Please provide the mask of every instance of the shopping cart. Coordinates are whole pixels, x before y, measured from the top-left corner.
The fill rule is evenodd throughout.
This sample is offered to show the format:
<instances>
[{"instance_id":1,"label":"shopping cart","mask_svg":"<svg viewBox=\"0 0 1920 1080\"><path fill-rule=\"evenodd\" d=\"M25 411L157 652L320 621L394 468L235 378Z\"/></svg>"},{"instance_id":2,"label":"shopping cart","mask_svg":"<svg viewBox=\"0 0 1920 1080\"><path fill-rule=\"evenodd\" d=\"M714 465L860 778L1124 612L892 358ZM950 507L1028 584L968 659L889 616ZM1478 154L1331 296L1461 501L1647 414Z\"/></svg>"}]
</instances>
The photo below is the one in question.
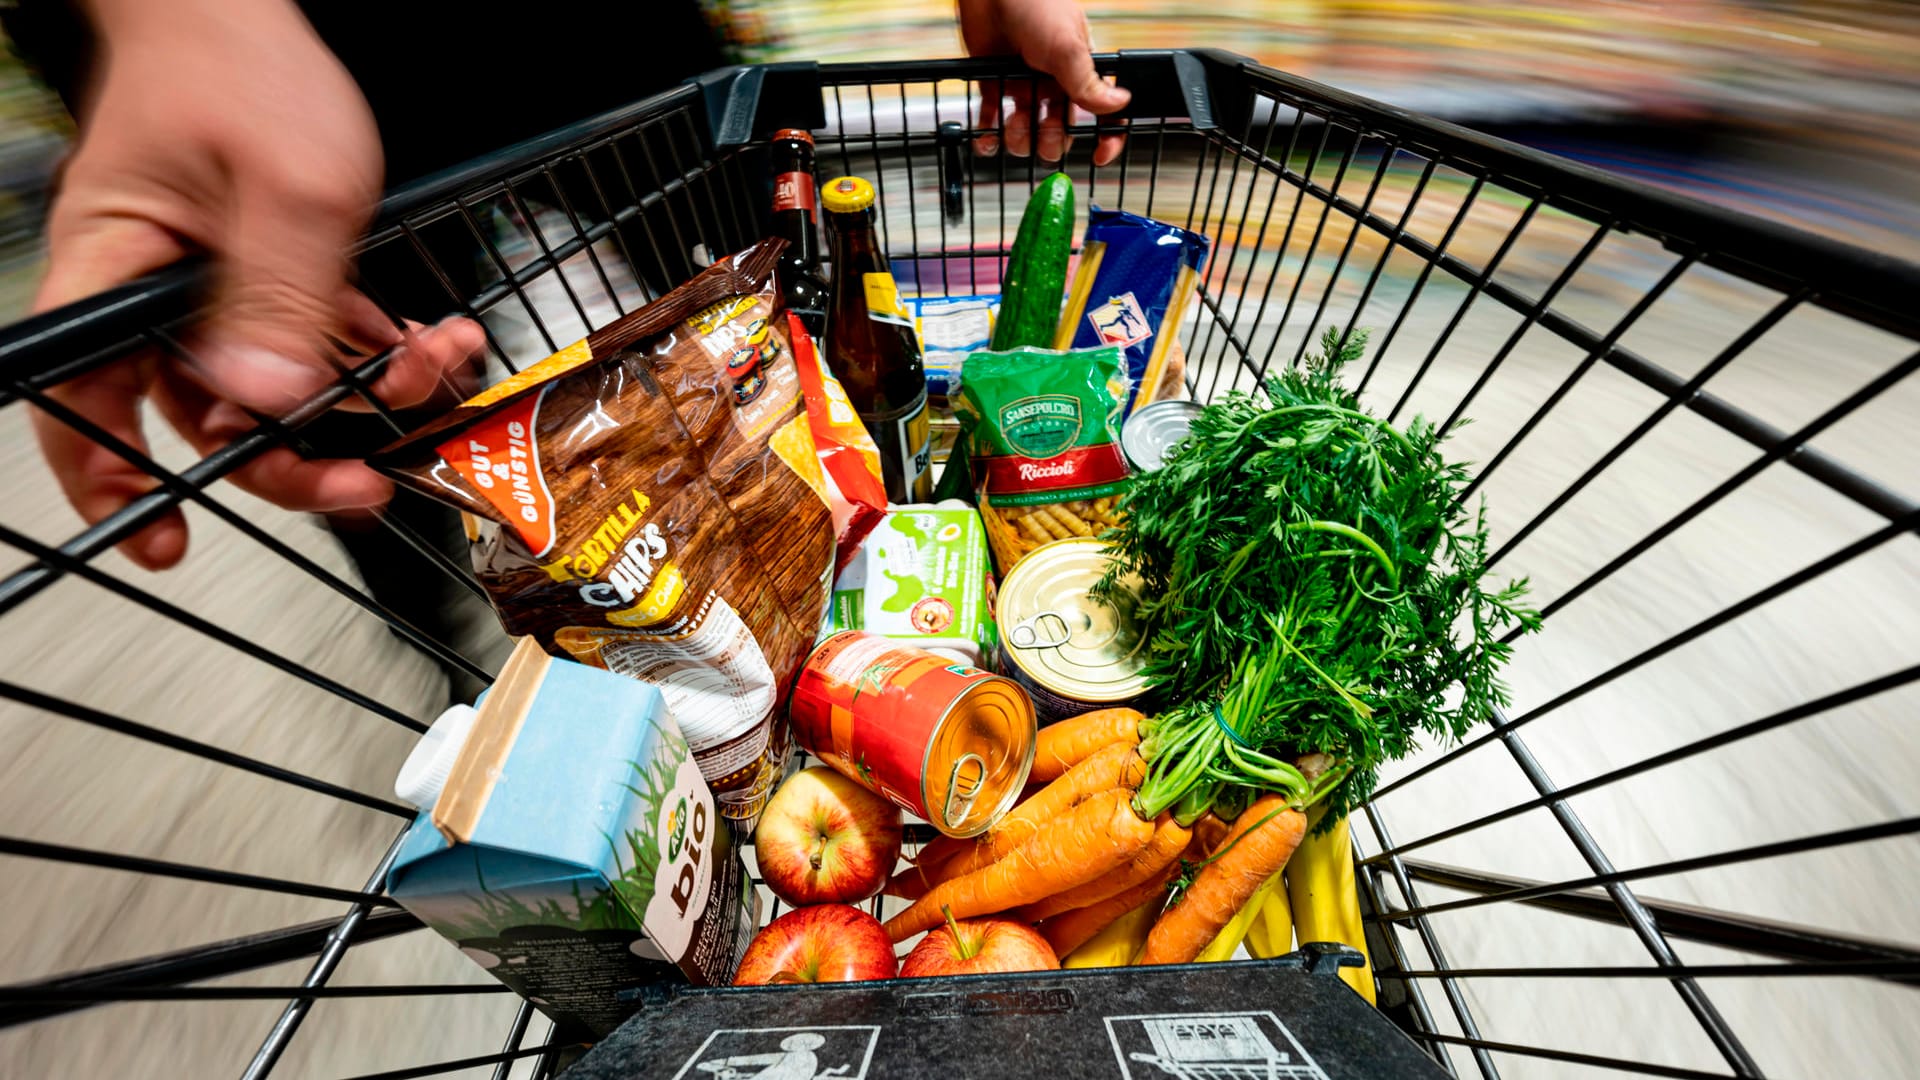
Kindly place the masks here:
<instances>
[{"instance_id":1,"label":"shopping cart","mask_svg":"<svg viewBox=\"0 0 1920 1080\"><path fill-rule=\"evenodd\" d=\"M1696 202L1214 52L1150 51L1097 58L1133 92L1125 154L1105 168L1090 164L1087 127L1067 162L1082 205L1118 206L1205 232L1214 244L1193 317L1179 330L1196 399L1243 391L1304 356L1326 326L1374 331L1358 384L1369 406L1401 422L1420 411L1452 429L1493 515L1496 572L1531 573L1547 625L1514 667L1518 706L1458 748L1435 750L1390 774L1355 824L1381 1007L1452 1073L1492 1076L1583 1066L1675 1077L1764 1075L1781 1040L1819 1040L1839 1063L1862 1025L1900 1061L1898 1016L1920 971L1905 895L1920 878L1909 836L1920 827L1900 758L1920 660L1900 618L1920 609L1913 570L1915 369L1920 366L1920 267ZM755 144L778 126L815 130L822 175L869 174L879 188L879 225L904 289L932 296L994 293L1025 197L1047 166L968 152L982 87L1013 91L1033 76L1005 62L980 60L732 69L417 183L391 196L359 255L366 291L397 314L430 318L454 309L487 321L492 368L514 370L760 236L767 181ZM143 350L184 355L181 330L200 312L202 268L186 265L0 332L5 413L35 405L152 475L157 487L99 524L54 540L15 517L0 534L24 559L0 584L6 626L85 583L264 667L413 732L432 711L397 708L302 657L204 617L153 579L104 570L98 556L172 508L188 505L384 625L457 675L484 681L487 671L424 614L257 523L218 482L273 447L306 447L323 412L364 391L385 358L350 357L339 383L300 409L178 469L134 452L49 395L64 380ZM112 882L137 906L153 881L346 905L345 913L277 928L198 927L195 946L28 978L0 989L0 1024L57 1026L62 1075L86 1075L100 1046L157 1036L121 1019L132 1002L158 1002L148 1019L274 1000L243 1075L265 1077L299 1039L319 1074L366 1032L319 1014L357 997L452 1018L505 990L473 970L444 984L345 983L335 973L420 927L380 895L391 847L359 886L178 860L5 823L0 852L16 889L63 863ZM50 691L32 673L0 686L19 718L99 729L102 755L188 755L401 829L409 815L370 773L350 783L181 732L190 703L162 700L141 720ZM425 1063L393 1062L381 1076L550 1074L569 1046L520 1002L497 1047L444 1047L431 1020L417 1027ZM386 524L408 564L387 576L478 592L455 548L399 513ZM1815 813L1791 781L1827 769L1879 777L1896 770L1883 798ZM1895 897L1887 926L1830 925L1805 896ZM1205 1075L1190 1032L1168 1028L1160 1056L1174 1075ZM1820 1000L1848 1002L1809 1033L1764 1010ZM1748 779L1676 810L1716 761ZM379 411L355 451L370 451L416 418ZM1615 1024L1598 1046L1556 1020L1573 1013ZM245 804L207 807L209 828L257 810ZM358 726L326 737L335 753L362 737ZM1650 845L1642 818L1660 820L1668 846ZM80 645L75 663L159 663L91 655ZM75 783L73 801L118 797ZM1804 896L1781 881L1820 878ZM1714 558L1687 540L1705 529Z\"/></svg>"}]
</instances>

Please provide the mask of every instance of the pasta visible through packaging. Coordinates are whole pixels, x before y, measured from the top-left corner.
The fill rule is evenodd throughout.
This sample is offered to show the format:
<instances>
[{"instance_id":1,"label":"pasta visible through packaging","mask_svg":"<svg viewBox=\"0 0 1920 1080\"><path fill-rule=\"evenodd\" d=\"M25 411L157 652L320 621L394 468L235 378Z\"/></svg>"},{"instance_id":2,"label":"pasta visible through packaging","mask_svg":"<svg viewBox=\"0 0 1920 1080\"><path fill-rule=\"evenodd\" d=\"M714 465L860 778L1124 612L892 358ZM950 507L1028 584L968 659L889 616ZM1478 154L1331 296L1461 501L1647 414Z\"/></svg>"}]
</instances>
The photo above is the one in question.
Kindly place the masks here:
<instances>
[{"instance_id":1,"label":"pasta visible through packaging","mask_svg":"<svg viewBox=\"0 0 1920 1080\"><path fill-rule=\"evenodd\" d=\"M1032 506L1017 505L1002 507L993 506L990 495L982 495L980 509L997 563L1009 567L1036 548L1050 542L1077 537L1098 537L1103 531L1120 523L1117 495Z\"/></svg>"}]
</instances>

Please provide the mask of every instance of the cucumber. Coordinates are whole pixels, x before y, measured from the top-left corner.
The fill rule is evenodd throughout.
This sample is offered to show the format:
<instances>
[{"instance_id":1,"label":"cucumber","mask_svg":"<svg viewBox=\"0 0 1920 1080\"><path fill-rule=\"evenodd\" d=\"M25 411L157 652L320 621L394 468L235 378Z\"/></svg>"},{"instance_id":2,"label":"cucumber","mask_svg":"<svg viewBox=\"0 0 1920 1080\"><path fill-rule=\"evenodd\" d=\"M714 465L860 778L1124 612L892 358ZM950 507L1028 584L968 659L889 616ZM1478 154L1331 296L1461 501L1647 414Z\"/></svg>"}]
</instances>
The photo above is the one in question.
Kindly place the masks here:
<instances>
[{"instance_id":1,"label":"cucumber","mask_svg":"<svg viewBox=\"0 0 1920 1080\"><path fill-rule=\"evenodd\" d=\"M1026 205L1009 259L1002 290L1001 305L989 348L1004 351L1025 346L1051 347L1060 317L1074 222L1074 195L1072 182L1064 172L1055 172L1041 181Z\"/></svg>"}]
</instances>

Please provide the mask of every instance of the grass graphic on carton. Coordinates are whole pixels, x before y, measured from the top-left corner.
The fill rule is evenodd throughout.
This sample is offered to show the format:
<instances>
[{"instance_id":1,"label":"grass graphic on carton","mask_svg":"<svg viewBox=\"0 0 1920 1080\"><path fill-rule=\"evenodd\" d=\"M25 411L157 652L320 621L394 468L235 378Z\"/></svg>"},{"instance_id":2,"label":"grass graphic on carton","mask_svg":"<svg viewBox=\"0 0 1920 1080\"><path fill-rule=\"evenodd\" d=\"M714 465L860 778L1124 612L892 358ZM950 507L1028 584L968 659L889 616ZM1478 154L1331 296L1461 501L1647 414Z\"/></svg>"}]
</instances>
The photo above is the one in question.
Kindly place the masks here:
<instances>
[{"instance_id":1,"label":"grass graphic on carton","mask_svg":"<svg viewBox=\"0 0 1920 1080\"><path fill-rule=\"evenodd\" d=\"M489 887L476 852L475 875L481 890L472 896L472 913L441 920L442 931L458 940L494 937L510 927L540 925L565 927L581 931L642 929L639 917L653 896L660 855L657 820L685 751L683 743L662 739L677 752L658 755L651 768L630 760L629 765L646 790L627 784L620 785L638 799L647 812L641 818L645 826L627 830L620 837L601 832L612 854L615 871L606 889L583 891L580 881L573 882L571 911L563 899L547 896L532 904L513 891L496 891Z\"/></svg>"}]
</instances>

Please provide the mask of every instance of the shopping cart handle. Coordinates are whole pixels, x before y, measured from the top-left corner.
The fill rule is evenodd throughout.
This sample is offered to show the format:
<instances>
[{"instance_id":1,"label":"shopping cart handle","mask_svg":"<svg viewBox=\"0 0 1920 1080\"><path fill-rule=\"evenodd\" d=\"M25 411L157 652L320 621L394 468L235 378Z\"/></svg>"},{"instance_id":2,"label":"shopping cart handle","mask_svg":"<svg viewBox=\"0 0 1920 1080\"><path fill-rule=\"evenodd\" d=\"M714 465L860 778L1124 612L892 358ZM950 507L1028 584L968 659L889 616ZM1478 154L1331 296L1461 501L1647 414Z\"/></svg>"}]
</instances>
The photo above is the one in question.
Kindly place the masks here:
<instances>
[{"instance_id":1,"label":"shopping cart handle","mask_svg":"<svg viewBox=\"0 0 1920 1080\"><path fill-rule=\"evenodd\" d=\"M765 138L773 131L790 127L813 131L827 126L819 64L811 61L720 68L686 81L700 89L706 108L708 127L715 147L741 146Z\"/></svg>"},{"instance_id":2,"label":"shopping cart handle","mask_svg":"<svg viewBox=\"0 0 1920 1080\"><path fill-rule=\"evenodd\" d=\"M43 384L41 377L59 368L59 382L80 373L73 363L80 357L92 357L100 364L114 357L116 347L159 326L166 326L193 313L205 298L210 266L203 257L189 257L138 279L0 329L0 384Z\"/></svg>"},{"instance_id":3,"label":"shopping cart handle","mask_svg":"<svg viewBox=\"0 0 1920 1080\"><path fill-rule=\"evenodd\" d=\"M1101 71L1112 70L1118 85L1131 91L1131 101L1117 116L1125 118L1148 118L1187 117L1195 130L1212 130L1221 125L1209 77L1216 72L1225 73L1250 62L1244 57L1221 50L1125 50L1117 53L1111 65L1100 64Z\"/></svg>"},{"instance_id":4,"label":"shopping cart handle","mask_svg":"<svg viewBox=\"0 0 1920 1080\"><path fill-rule=\"evenodd\" d=\"M700 92L714 148L730 148L766 139L776 129L794 127L819 131L829 126L825 99L833 88L893 82L936 83L947 80L983 83L1032 75L1016 58L981 58L832 65L830 75L812 61L721 68L687 81ZM1151 49L1095 54L1096 67L1133 93L1128 106L1110 118L1187 118L1195 130L1236 129L1252 105L1247 95L1214 90L1241 85L1229 80L1252 61L1233 53L1209 49Z\"/></svg>"}]
</instances>

